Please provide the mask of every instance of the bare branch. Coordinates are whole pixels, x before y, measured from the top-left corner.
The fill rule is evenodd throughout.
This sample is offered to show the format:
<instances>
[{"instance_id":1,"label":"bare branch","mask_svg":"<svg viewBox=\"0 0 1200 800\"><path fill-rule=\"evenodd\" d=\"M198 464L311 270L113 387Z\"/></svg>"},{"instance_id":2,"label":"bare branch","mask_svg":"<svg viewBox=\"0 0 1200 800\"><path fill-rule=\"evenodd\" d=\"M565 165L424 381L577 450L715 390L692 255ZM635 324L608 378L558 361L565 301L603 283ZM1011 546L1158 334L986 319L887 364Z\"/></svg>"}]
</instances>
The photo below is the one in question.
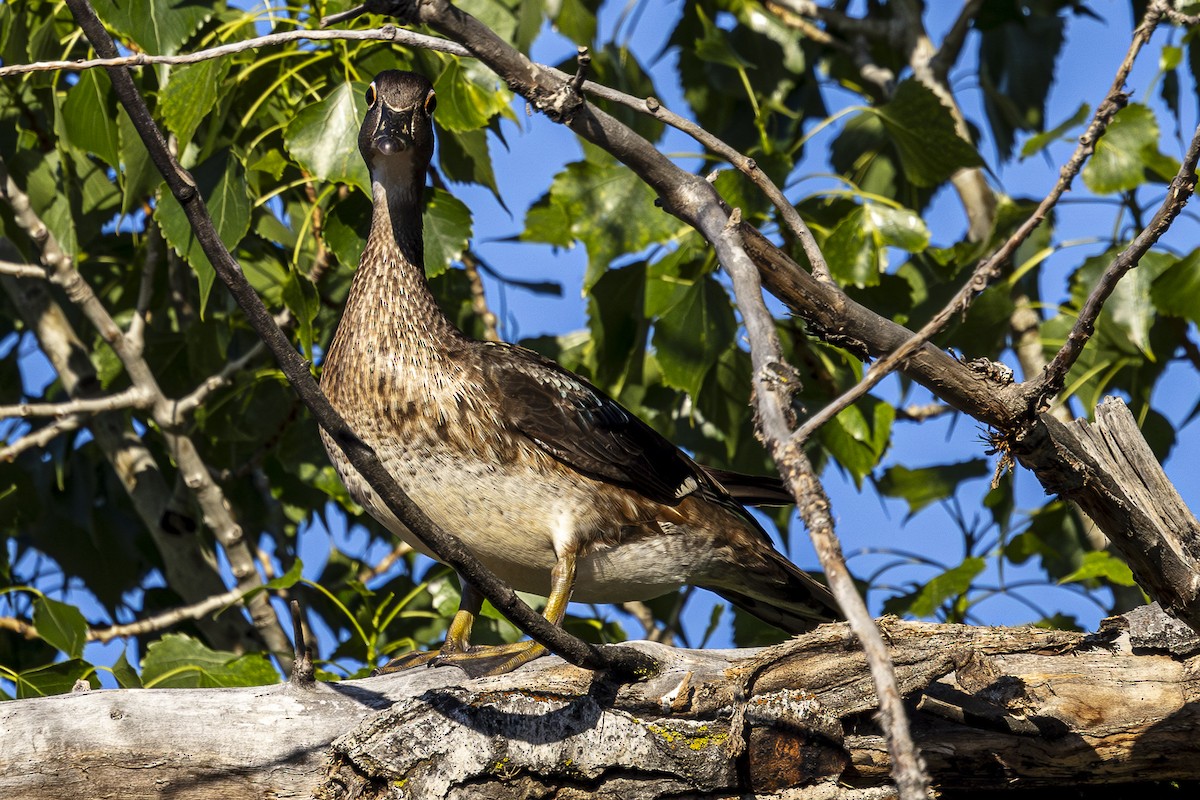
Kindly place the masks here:
<instances>
[{"instance_id":1,"label":"bare branch","mask_svg":"<svg viewBox=\"0 0 1200 800\"><path fill-rule=\"evenodd\" d=\"M80 428L86 420L86 414L71 414L23 436L11 445L0 449L0 461L11 461L24 451L34 448L44 447L59 436Z\"/></svg>"},{"instance_id":2,"label":"bare branch","mask_svg":"<svg viewBox=\"0 0 1200 800\"><path fill-rule=\"evenodd\" d=\"M795 434L798 443L803 443L817 430L843 410L862 397L922 346L954 317L965 312L974 300L1000 273L1001 268L1046 216L1069 186L1094 149L1095 144L1124 102L1124 84L1138 53L1150 37L1162 14L1160 3L1152 3L1134 35L1133 40L1106 97L1098 106L1088 127L1071 157L1063 167L1056 184L1031 215L996 251L979 263L970 278L938 313L907 341L878 360L859 383L841 395L808 420ZM1182 208L1181 202L1175 212Z\"/></svg>"},{"instance_id":3,"label":"bare branch","mask_svg":"<svg viewBox=\"0 0 1200 800\"><path fill-rule=\"evenodd\" d=\"M389 41L408 46L438 51L460 56L470 55L462 46L442 39L405 30L392 25L386 25L377 29L353 30L302 30L274 33L187 54L169 55L156 55L137 53L128 56L85 60L62 60L0 66L0 78L33 72L62 70L77 71L102 67L136 67L154 65L185 65L256 49L299 41L342 40L358 40Z\"/></svg>"},{"instance_id":4,"label":"bare branch","mask_svg":"<svg viewBox=\"0 0 1200 800\"><path fill-rule=\"evenodd\" d=\"M153 280L164 251L165 241L156 223L148 220L147 229L146 251L143 262L135 311L126 334L132 350L140 353L144 346L144 335L148 312L153 293Z\"/></svg>"},{"instance_id":5,"label":"bare branch","mask_svg":"<svg viewBox=\"0 0 1200 800\"><path fill-rule=\"evenodd\" d=\"M241 589L234 589L213 596L191 605L179 607L135 622L103 628L89 629L87 633L88 641L108 642L116 638L136 636L168 629L184 621L198 620L241 601L245 594Z\"/></svg>"},{"instance_id":6,"label":"bare branch","mask_svg":"<svg viewBox=\"0 0 1200 800\"><path fill-rule=\"evenodd\" d=\"M934 74L940 82L945 82L950 70L958 59L970 28L983 5L983 0L966 0L950 29L943 38L935 56L931 60L931 64Z\"/></svg>"},{"instance_id":7,"label":"bare branch","mask_svg":"<svg viewBox=\"0 0 1200 800\"><path fill-rule=\"evenodd\" d=\"M216 391L230 384L235 376L266 351L266 345L260 341L256 343L241 356L230 361L217 373L207 378L189 394L174 402L172 412L174 424L181 424Z\"/></svg>"},{"instance_id":8,"label":"bare branch","mask_svg":"<svg viewBox=\"0 0 1200 800\"><path fill-rule=\"evenodd\" d=\"M138 387L134 386L116 394L101 397L76 399L60 403L27 403L4 406L0 405L0 418L57 417L68 415L87 415L127 408L147 408L153 401L153 397Z\"/></svg>"},{"instance_id":9,"label":"bare branch","mask_svg":"<svg viewBox=\"0 0 1200 800\"><path fill-rule=\"evenodd\" d=\"M1039 409L1061 391L1067 373L1078 358L1094 331L1095 323L1106 301L1122 277L1130 270L1137 266L1140 259L1172 224L1194 192L1197 179L1195 171L1200 154L1200 127L1198 127L1179 170L1172 180L1166 196L1151 220L1132 242L1114 259L1093 288L1078 316L1063 346L1040 377L1029 383L1027 391L1033 405Z\"/></svg>"},{"instance_id":10,"label":"bare branch","mask_svg":"<svg viewBox=\"0 0 1200 800\"><path fill-rule=\"evenodd\" d=\"M26 264L22 264L0 260L0 274L21 278L36 278L45 279L48 277L45 270L39 266Z\"/></svg>"},{"instance_id":11,"label":"bare branch","mask_svg":"<svg viewBox=\"0 0 1200 800\"><path fill-rule=\"evenodd\" d=\"M799 385L791 367L784 361L775 322L764 301L758 272L741 245L738 229L741 214L736 210L719 233L704 231L716 250L719 259L731 277L750 343L757 425L779 469L797 501L797 509L805 523L830 586L867 658L879 701L880 719L885 731L893 763L892 773L902 800L922 800L928 796L929 780L923 761L913 742L889 651L848 570L834 527L828 499L799 440L790 434L794 421L790 398Z\"/></svg>"}]
</instances>

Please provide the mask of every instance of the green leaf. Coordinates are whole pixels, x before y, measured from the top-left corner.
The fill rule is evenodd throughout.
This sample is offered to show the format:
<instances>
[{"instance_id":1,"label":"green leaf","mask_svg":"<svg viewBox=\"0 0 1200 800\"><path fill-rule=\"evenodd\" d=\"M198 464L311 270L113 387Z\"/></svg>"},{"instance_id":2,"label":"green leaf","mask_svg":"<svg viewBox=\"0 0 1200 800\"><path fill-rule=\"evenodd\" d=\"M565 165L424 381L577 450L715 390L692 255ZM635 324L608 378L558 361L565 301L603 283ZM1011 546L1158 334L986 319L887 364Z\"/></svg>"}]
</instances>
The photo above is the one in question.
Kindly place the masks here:
<instances>
[{"instance_id":1,"label":"green leaf","mask_svg":"<svg viewBox=\"0 0 1200 800\"><path fill-rule=\"evenodd\" d=\"M296 558L286 573L275 578L262 585L264 589L275 591L289 589L302 579L303 562L298 558Z\"/></svg>"},{"instance_id":2,"label":"green leaf","mask_svg":"<svg viewBox=\"0 0 1200 800\"><path fill-rule=\"evenodd\" d=\"M99 682L94 675L95 667L89 663L78 659L73 659L46 666L20 672L15 680L17 699L23 699L69 693L73 689L76 682L85 676L93 689L99 688Z\"/></svg>"},{"instance_id":3,"label":"green leaf","mask_svg":"<svg viewBox=\"0 0 1200 800\"><path fill-rule=\"evenodd\" d=\"M139 689L143 687L141 679L137 672L127 659L125 652L122 652L112 668L113 675L120 687L126 689L135 688Z\"/></svg>"},{"instance_id":4,"label":"green leaf","mask_svg":"<svg viewBox=\"0 0 1200 800\"><path fill-rule=\"evenodd\" d=\"M201 120L211 112L219 96L218 92L232 63L227 59L212 59L183 67L173 72L170 82L160 93L159 110L168 129L177 135L181 149L190 141Z\"/></svg>"},{"instance_id":5,"label":"green leaf","mask_svg":"<svg viewBox=\"0 0 1200 800\"><path fill-rule=\"evenodd\" d=\"M874 111L883 122L899 154L905 176L916 186L931 187L943 182L962 168L982 166L983 162L974 146L959 136L950 111L931 90L915 79L908 79L898 85L892 99Z\"/></svg>"},{"instance_id":6,"label":"green leaf","mask_svg":"<svg viewBox=\"0 0 1200 800\"><path fill-rule=\"evenodd\" d=\"M917 617L931 617L943 603L966 593L975 577L985 569L985 560L977 557L969 557L957 566L932 579L913 595L907 609L909 613Z\"/></svg>"},{"instance_id":7,"label":"green leaf","mask_svg":"<svg viewBox=\"0 0 1200 800\"><path fill-rule=\"evenodd\" d=\"M204 688L265 685L279 682L279 676L266 657L260 654L242 656L229 652L211 650L198 641L184 634L167 634L160 640L149 645L142 667L141 680L146 687Z\"/></svg>"},{"instance_id":8,"label":"green leaf","mask_svg":"<svg viewBox=\"0 0 1200 800\"><path fill-rule=\"evenodd\" d=\"M702 8L697 7L696 13L702 28L703 35L694 41L693 50L695 56L706 62L720 64L735 69L754 69L754 64L737 53L729 41L725 32L714 24L704 12Z\"/></svg>"},{"instance_id":9,"label":"green leaf","mask_svg":"<svg viewBox=\"0 0 1200 800\"><path fill-rule=\"evenodd\" d=\"M552 15L554 26L558 32L577 45L590 46L596 38L597 24L595 9L598 4L584 0L561 0L557 5L557 13ZM521 5L534 5L531 3L522 3Z\"/></svg>"},{"instance_id":10,"label":"green leaf","mask_svg":"<svg viewBox=\"0 0 1200 800\"><path fill-rule=\"evenodd\" d=\"M886 451L895 417L895 408L870 396L843 410L820 430L820 441L841 466L849 472L857 486L861 488L863 478L873 470Z\"/></svg>"},{"instance_id":11,"label":"green leaf","mask_svg":"<svg viewBox=\"0 0 1200 800\"><path fill-rule=\"evenodd\" d=\"M445 177L450 181L475 183L490 189L497 200L503 206L503 199L500 194L493 169L486 130L481 129L456 133L447 130L439 131L438 142L439 162Z\"/></svg>"},{"instance_id":12,"label":"green leaf","mask_svg":"<svg viewBox=\"0 0 1200 800\"><path fill-rule=\"evenodd\" d=\"M313 323L320 309L320 301L315 287L307 277L294 270L289 273L283 286L282 297L284 303L292 311L298 322L301 346L306 359L313 361L313 338L314 334Z\"/></svg>"},{"instance_id":13,"label":"green leaf","mask_svg":"<svg viewBox=\"0 0 1200 800\"><path fill-rule=\"evenodd\" d=\"M880 253L873 237L868 237L865 228L865 211L860 207L850 212L839 222L825 242L824 252L832 277L842 285L852 284L861 287L877 285L880 279Z\"/></svg>"},{"instance_id":14,"label":"green leaf","mask_svg":"<svg viewBox=\"0 0 1200 800\"><path fill-rule=\"evenodd\" d=\"M194 175L219 237L228 249L232 250L249 230L251 208L244 171L239 160L229 150L222 150L195 170ZM209 294L215 278L215 272L194 234L183 209L164 187L160 192L160 200L155 211L155 219L159 222L166 240L179 255L187 261L197 276L200 288L200 312L203 317Z\"/></svg>"},{"instance_id":15,"label":"green leaf","mask_svg":"<svg viewBox=\"0 0 1200 800\"><path fill-rule=\"evenodd\" d=\"M33 624L41 638L64 653L71 658L80 658L87 639L87 621L77 607L39 595L34 601Z\"/></svg>"},{"instance_id":16,"label":"green leaf","mask_svg":"<svg viewBox=\"0 0 1200 800\"><path fill-rule=\"evenodd\" d=\"M1148 358L1154 359L1150 341L1150 332L1156 318L1156 310L1151 293L1155 280L1176 262L1169 254L1151 251L1142 256L1137 267L1131 270L1120 280L1104 305L1096 326L1097 331L1119 343L1123 340ZM1114 247L1102 254L1087 259L1071 277L1071 294L1075 308L1082 308L1091 290L1120 251L1121 247Z\"/></svg>"},{"instance_id":17,"label":"green leaf","mask_svg":"<svg viewBox=\"0 0 1200 800\"><path fill-rule=\"evenodd\" d=\"M1081 565L1074 571L1059 580L1060 584L1089 581L1100 579L1119 586L1137 586L1136 582L1128 565L1108 552L1104 551L1092 551L1084 554Z\"/></svg>"},{"instance_id":18,"label":"green leaf","mask_svg":"<svg viewBox=\"0 0 1200 800\"><path fill-rule=\"evenodd\" d=\"M120 162L120 147L115 110L115 102L108 77L100 70L87 70L81 75L77 84L70 89L62 108L62 122L69 141L74 146L96 155L113 167L117 167Z\"/></svg>"},{"instance_id":19,"label":"green leaf","mask_svg":"<svg viewBox=\"0 0 1200 800\"><path fill-rule=\"evenodd\" d=\"M118 113L117 121L120 145L120 155L122 167L121 178L122 199L121 212L126 213L138 207L150 198L162 178L150 158L145 146L126 112L122 108Z\"/></svg>"},{"instance_id":20,"label":"green leaf","mask_svg":"<svg viewBox=\"0 0 1200 800\"><path fill-rule=\"evenodd\" d=\"M494 74L476 62L469 63L450 58L445 68L434 83L437 99L436 120L441 127L453 132L465 132L485 128L493 116L508 111L513 95Z\"/></svg>"},{"instance_id":21,"label":"green leaf","mask_svg":"<svg viewBox=\"0 0 1200 800\"><path fill-rule=\"evenodd\" d=\"M1150 295L1155 307L1160 313L1173 316L1182 317L1200 325L1200 249L1193 251L1163 271L1151 284Z\"/></svg>"},{"instance_id":22,"label":"green leaf","mask_svg":"<svg viewBox=\"0 0 1200 800\"><path fill-rule=\"evenodd\" d=\"M213 5L202 0L99 0L95 5L98 15L109 25L121 33L133 39L147 53L154 54L173 55L201 24L213 15Z\"/></svg>"},{"instance_id":23,"label":"green leaf","mask_svg":"<svg viewBox=\"0 0 1200 800\"><path fill-rule=\"evenodd\" d=\"M1167 181L1178 171L1179 163L1158 151L1159 128L1153 111L1144 105L1133 103L1117 112L1104 134L1096 144L1094 154L1082 170L1082 178L1089 189L1098 195L1131 190L1145 182L1149 173Z\"/></svg>"},{"instance_id":24,"label":"green leaf","mask_svg":"<svg viewBox=\"0 0 1200 800\"><path fill-rule=\"evenodd\" d=\"M1087 103L1083 102L1072 116L1050 130L1031 136L1023 145L1020 152L1020 157L1024 159L1039 152L1052 143L1062 138L1067 131L1080 125L1088 120L1091 109Z\"/></svg>"},{"instance_id":25,"label":"green leaf","mask_svg":"<svg viewBox=\"0 0 1200 800\"><path fill-rule=\"evenodd\" d=\"M297 113L284 132L284 142L289 153L305 170L323 181L346 183L358 186L370 197L370 180L367 168L358 150L357 140L362 114L357 103L365 91L366 85L344 82L339 84L322 99L306 106Z\"/></svg>"},{"instance_id":26,"label":"green leaf","mask_svg":"<svg viewBox=\"0 0 1200 800\"><path fill-rule=\"evenodd\" d=\"M930 242L931 234L920 216L906 208L900 208L867 202L864 206L864 222L868 231L876 238L876 243L882 247L888 246L895 247L911 252L920 252L927 248Z\"/></svg>"},{"instance_id":27,"label":"green leaf","mask_svg":"<svg viewBox=\"0 0 1200 800\"><path fill-rule=\"evenodd\" d=\"M878 480L877 487L881 494L891 497L902 498L908 503L910 517L933 502L951 497L963 481L989 476L991 472L985 459L973 459L968 461L914 469L910 469L901 465L889 467Z\"/></svg>"},{"instance_id":28,"label":"green leaf","mask_svg":"<svg viewBox=\"0 0 1200 800\"><path fill-rule=\"evenodd\" d=\"M427 201L423 216L424 246L424 265L427 277L434 277L443 273L453 261L460 259L467 247L472 233L472 220L470 211L465 204L449 193L439 189L427 191Z\"/></svg>"},{"instance_id":29,"label":"green leaf","mask_svg":"<svg viewBox=\"0 0 1200 800\"><path fill-rule=\"evenodd\" d=\"M733 346L737 327L728 292L710 276L706 275L700 278L684 293L683 297L657 320L652 341L664 381L669 386L684 390L693 396L698 395L706 376L724 351Z\"/></svg>"},{"instance_id":30,"label":"green leaf","mask_svg":"<svg viewBox=\"0 0 1200 800\"><path fill-rule=\"evenodd\" d=\"M537 201L526 216L526 229L519 238L526 241L540 241L560 246L568 246L575 240L581 240L587 248L589 260L583 288L585 294L614 259L623 254L635 253L653 243L665 240L679 228L679 222L654 205L655 194L635 173L605 155L597 160L574 162L556 176L549 193Z\"/></svg>"}]
</instances>

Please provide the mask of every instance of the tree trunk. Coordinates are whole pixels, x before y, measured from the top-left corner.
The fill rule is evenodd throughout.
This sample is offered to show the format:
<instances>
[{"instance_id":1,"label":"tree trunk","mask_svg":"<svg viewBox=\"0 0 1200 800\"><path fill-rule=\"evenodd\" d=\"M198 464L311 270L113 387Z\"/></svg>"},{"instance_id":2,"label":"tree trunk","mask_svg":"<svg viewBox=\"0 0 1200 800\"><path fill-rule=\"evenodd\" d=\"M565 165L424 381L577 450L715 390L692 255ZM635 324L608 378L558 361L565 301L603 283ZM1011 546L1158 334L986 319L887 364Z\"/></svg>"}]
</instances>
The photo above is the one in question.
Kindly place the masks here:
<instances>
[{"instance_id":1,"label":"tree trunk","mask_svg":"<svg viewBox=\"0 0 1200 800\"><path fill-rule=\"evenodd\" d=\"M227 689L94 691L0 704L0 796L32 800L69 797L277 798L298 797L338 798L709 797L873 798L889 796L887 746L873 722L875 697L862 654L844 624L831 624L781 645L756 651L688 651L647 643L633 645L663 661L664 670L640 683L623 685L548 657L507 676L472 679L458 668L423 669L358 681ZM1111 783L1200 780L1198 637L1151 607L1110 621L1095 635L1027 628L986 628L883 620L902 691L915 708L915 732L936 784L942 791L1049 787L1084 789Z\"/></svg>"}]
</instances>

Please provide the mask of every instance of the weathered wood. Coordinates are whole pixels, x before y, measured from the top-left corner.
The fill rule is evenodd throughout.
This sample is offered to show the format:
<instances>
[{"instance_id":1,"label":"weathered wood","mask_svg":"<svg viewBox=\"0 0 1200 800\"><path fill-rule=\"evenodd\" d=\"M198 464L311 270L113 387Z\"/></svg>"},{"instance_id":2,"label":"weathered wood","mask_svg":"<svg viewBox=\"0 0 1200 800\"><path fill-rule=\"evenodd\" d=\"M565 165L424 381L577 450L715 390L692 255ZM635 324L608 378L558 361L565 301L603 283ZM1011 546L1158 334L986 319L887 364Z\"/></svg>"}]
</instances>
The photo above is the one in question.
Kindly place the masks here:
<instances>
[{"instance_id":1,"label":"weathered wood","mask_svg":"<svg viewBox=\"0 0 1200 800\"><path fill-rule=\"evenodd\" d=\"M1102 529L1123 559L1128 563L1138 583L1171 614L1188 623L1193 630L1200 631L1200 524L1181 498L1152 453L1129 410L1121 400L1109 396L1097 407L1095 423L1078 420L1066 426L1047 414L1041 414L1031 428L1014 443L1013 452L1023 465L1035 472L1048 493L1056 493L1075 502Z\"/></svg>"},{"instance_id":2,"label":"weathered wood","mask_svg":"<svg viewBox=\"0 0 1200 800\"><path fill-rule=\"evenodd\" d=\"M340 684L223 689L101 691L0 704L0 796L17 798L108 797L238 798L245 797L397 798L738 796L752 790L765 797L862 799L888 796L888 750L873 721L874 694L862 654L844 624L826 626L782 645L757 651L687 651L646 643L634 645L668 664L662 674L626 686L547 657L509 675L472 680L457 668L427 669ZM1161 615L1145 613L1114 621L1096 636L1028 628L990 628L883 621L902 690L916 708L915 733L939 788L973 790L1164 780L1200 780L1200 661L1191 645L1166 635Z\"/></svg>"}]
</instances>

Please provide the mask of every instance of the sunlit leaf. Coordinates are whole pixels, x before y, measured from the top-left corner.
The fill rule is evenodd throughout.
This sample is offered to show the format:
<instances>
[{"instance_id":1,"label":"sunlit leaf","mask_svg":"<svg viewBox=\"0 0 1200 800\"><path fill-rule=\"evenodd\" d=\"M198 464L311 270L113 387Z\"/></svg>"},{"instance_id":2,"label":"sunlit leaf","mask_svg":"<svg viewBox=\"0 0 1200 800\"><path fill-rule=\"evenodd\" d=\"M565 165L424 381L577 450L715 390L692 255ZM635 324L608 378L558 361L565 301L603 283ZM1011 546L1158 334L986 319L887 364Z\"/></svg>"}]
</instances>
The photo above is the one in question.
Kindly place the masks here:
<instances>
[{"instance_id":1,"label":"sunlit leaf","mask_svg":"<svg viewBox=\"0 0 1200 800\"><path fill-rule=\"evenodd\" d=\"M427 276L433 277L445 271L451 263L461 257L471 237L471 214L466 205L449 193L438 189L427 192L427 201L423 216L425 269Z\"/></svg>"},{"instance_id":2,"label":"sunlit leaf","mask_svg":"<svg viewBox=\"0 0 1200 800\"><path fill-rule=\"evenodd\" d=\"M34 602L33 623L41 638L64 653L70 658L80 658L86 641L88 623L77 607L40 595Z\"/></svg>"},{"instance_id":3,"label":"sunlit leaf","mask_svg":"<svg viewBox=\"0 0 1200 800\"><path fill-rule=\"evenodd\" d=\"M212 650L193 638L183 634L169 634L150 644L142 664L141 680L146 687L172 687L179 688L249 686L277 683L280 678L278 673L263 654L240 656L234 653Z\"/></svg>"},{"instance_id":4,"label":"sunlit leaf","mask_svg":"<svg viewBox=\"0 0 1200 800\"><path fill-rule=\"evenodd\" d=\"M935 577L913 594L900 598L893 598L885 603L885 613L898 613L903 610L917 617L930 617L946 602L967 592L973 580L982 572L986 565L982 558L969 557L959 565Z\"/></svg>"},{"instance_id":5,"label":"sunlit leaf","mask_svg":"<svg viewBox=\"0 0 1200 800\"><path fill-rule=\"evenodd\" d=\"M1100 579L1119 586L1135 586L1136 582L1128 565L1107 551L1094 551L1084 554L1081 565L1073 572L1059 579L1060 584L1079 582Z\"/></svg>"},{"instance_id":6,"label":"sunlit leaf","mask_svg":"<svg viewBox=\"0 0 1200 800\"><path fill-rule=\"evenodd\" d=\"M909 504L909 516L913 515L931 503L951 497L962 482L990 475L992 471L984 459L973 459L963 462L912 469L899 465L888 467L877 481L878 490L884 495L903 499Z\"/></svg>"},{"instance_id":7,"label":"sunlit leaf","mask_svg":"<svg viewBox=\"0 0 1200 800\"><path fill-rule=\"evenodd\" d=\"M1133 103L1117 112L1104 134L1096 144L1094 153L1082 170L1082 179L1091 191L1101 194L1131 190L1145 182L1148 174L1166 180L1171 178L1179 168L1178 162L1158 151L1159 128L1153 111L1144 105Z\"/></svg>"},{"instance_id":8,"label":"sunlit leaf","mask_svg":"<svg viewBox=\"0 0 1200 800\"><path fill-rule=\"evenodd\" d=\"M218 98L218 94L231 63L226 59L211 59L180 68L173 73L170 81L160 94L159 109L169 130L176 134L182 146L189 141L201 121L214 107Z\"/></svg>"},{"instance_id":9,"label":"sunlit leaf","mask_svg":"<svg viewBox=\"0 0 1200 800\"><path fill-rule=\"evenodd\" d=\"M523 240L544 242L564 246L577 239L582 240L588 250L589 264L584 283L585 293L615 258L622 254L638 252L649 244L665 239L678 229L680 223L654 204L655 193L632 171L608 158L596 160L574 162L556 176L549 192L535 203L526 218L526 230L520 235Z\"/></svg>"},{"instance_id":10,"label":"sunlit leaf","mask_svg":"<svg viewBox=\"0 0 1200 800\"><path fill-rule=\"evenodd\" d=\"M484 128L494 115L507 111L512 96L510 90L489 71L456 59L450 59L445 68L434 83L434 88L437 94L437 107L435 118L440 126L452 132L465 132Z\"/></svg>"},{"instance_id":11,"label":"sunlit leaf","mask_svg":"<svg viewBox=\"0 0 1200 800\"><path fill-rule=\"evenodd\" d=\"M1186 318L1200 326L1200 250L1195 250L1166 269L1154 279L1150 289L1150 297L1159 313Z\"/></svg>"},{"instance_id":12,"label":"sunlit leaf","mask_svg":"<svg viewBox=\"0 0 1200 800\"><path fill-rule=\"evenodd\" d=\"M301 109L289 123L284 133L284 140L289 153L305 170L323 181L347 183L357 186L370 197L369 175L358 149L358 134L365 108L361 99L366 89L365 85L342 82L326 93L324 98Z\"/></svg>"},{"instance_id":13,"label":"sunlit leaf","mask_svg":"<svg viewBox=\"0 0 1200 800\"><path fill-rule=\"evenodd\" d=\"M958 134L951 112L930 89L914 78L899 83L891 100L876 110L899 154L905 175L910 182L918 186L932 186L945 180L962 168L980 166L983 162L975 148Z\"/></svg>"}]
</instances>

